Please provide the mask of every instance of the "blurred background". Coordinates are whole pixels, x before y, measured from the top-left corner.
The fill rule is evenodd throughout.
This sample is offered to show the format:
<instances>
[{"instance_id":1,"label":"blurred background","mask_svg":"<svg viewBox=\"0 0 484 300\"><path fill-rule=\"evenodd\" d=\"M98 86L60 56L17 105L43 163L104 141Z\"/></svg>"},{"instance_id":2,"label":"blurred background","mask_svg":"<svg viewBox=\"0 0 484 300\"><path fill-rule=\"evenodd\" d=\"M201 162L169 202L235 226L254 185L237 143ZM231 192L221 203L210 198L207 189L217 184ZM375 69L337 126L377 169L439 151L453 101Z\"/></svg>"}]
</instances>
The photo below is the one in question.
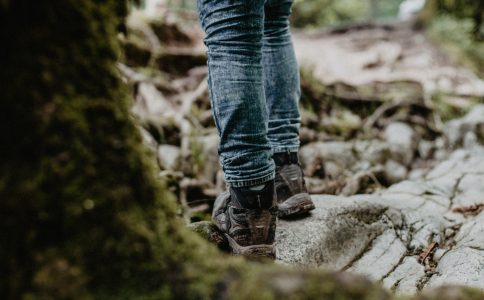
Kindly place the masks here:
<instances>
[{"instance_id":1,"label":"blurred background","mask_svg":"<svg viewBox=\"0 0 484 300\"><path fill-rule=\"evenodd\" d=\"M302 95L300 104L302 117L300 158L305 171L310 192L346 195L372 192L409 178L420 178L454 149L484 142L484 85L483 0L295 0L291 20L294 44L300 66ZM124 51L119 68L133 92L133 114L138 121L146 145L160 169L160 177L178 197L182 208L180 212L188 222L209 219L214 199L225 187L217 156L218 138L211 114L206 81L207 74L205 49L194 0L145 0L133 8L127 23L127 35L120 36Z\"/></svg>"}]
</instances>

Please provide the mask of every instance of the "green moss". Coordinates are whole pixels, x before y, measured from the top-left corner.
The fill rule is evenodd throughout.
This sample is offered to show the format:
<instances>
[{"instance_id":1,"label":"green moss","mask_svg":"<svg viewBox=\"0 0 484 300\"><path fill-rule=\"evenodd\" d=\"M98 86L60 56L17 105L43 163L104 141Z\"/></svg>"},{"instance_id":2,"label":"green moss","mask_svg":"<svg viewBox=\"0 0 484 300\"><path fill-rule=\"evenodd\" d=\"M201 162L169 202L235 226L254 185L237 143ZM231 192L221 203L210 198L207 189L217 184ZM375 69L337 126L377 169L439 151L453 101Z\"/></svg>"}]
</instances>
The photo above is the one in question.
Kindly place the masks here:
<instances>
[{"instance_id":1,"label":"green moss","mask_svg":"<svg viewBox=\"0 0 484 300\"><path fill-rule=\"evenodd\" d=\"M2 50L8 59L2 62L1 80L5 83L1 124L2 128L12 128L5 134L1 149L2 159L0 166L0 202L2 239L1 256L9 259L2 260L0 268L6 275L2 276L1 293L3 299L17 299L31 295L59 298L76 298L80 295L108 295L117 299L130 295L142 296L169 292L175 295L181 284L173 284L177 276L183 277L184 266L179 263L194 253L210 253L215 251L184 230L181 222L176 218L174 201L155 180L153 167L144 155L139 134L129 116L128 92L120 81L115 65L120 52L116 36L120 19L118 15L120 1L61 1L28 3L29 10L25 10L26 1L15 1L0 10L2 41L9 41ZM45 279L60 263L59 277L66 280ZM179 250L170 260L170 254L178 244L182 244L192 245ZM77 283L70 289L64 287L64 280Z\"/></svg>"}]
</instances>

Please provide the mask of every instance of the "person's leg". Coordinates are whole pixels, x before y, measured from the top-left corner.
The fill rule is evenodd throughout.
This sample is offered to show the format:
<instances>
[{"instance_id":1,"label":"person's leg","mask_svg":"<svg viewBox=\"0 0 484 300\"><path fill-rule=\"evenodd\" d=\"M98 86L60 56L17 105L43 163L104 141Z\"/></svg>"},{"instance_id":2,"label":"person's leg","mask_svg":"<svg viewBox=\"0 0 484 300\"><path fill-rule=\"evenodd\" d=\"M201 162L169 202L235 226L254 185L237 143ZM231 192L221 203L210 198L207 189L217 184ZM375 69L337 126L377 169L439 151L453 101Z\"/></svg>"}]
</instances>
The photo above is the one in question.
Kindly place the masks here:
<instances>
[{"instance_id":1,"label":"person's leg","mask_svg":"<svg viewBox=\"0 0 484 300\"><path fill-rule=\"evenodd\" d=\"M199 11L201 24L206 34L205 43L208 49L209 88L213 114L220 138L219 154L226 180L232 187L240 187L257 185L273 179L275 167L272 159L271 146L267 138L267 125L268 117L264 92L262 60L262 46L264 11L264 0L199 0Z\"/></svg>"},{"instance_id":2,"label":"person's leg","mask_svg":"<svg viewBox=\"0 0 484 300\"><path fill-rule=\"evenodd\" d=\"M291 10L292 0L267 0L265 4L265 11L264 34L262 52L264 72L264 79L265 93L269 115L268 130L268 136L274 155L276 166L276 176L275 183L278 205L278 216L285 217L302 214L315 208L306 189L303 172L298 160L300 116L298 107L300 92L299 70L294 51L289 26L289 18Z\"/></svg>"},{"instance_id":3,"label":"person's leg","mask_svg":"<svg viewBox=\"0 0 484 300\"><path fill-rule=\"evenodd\" d=\"M265 6L265 15L263 45L262 52L264 72L264 83L267 106L269 115L268 130L268 138L270 142L274 153L289 152L297 152L299 148L299 138L300 116L298 106L300 95L300 85L298 65L296 59L289 29L289 18L291 10L292 0L267 0Z\"/></svg>"},{"instance_id":4,"label":"person's leg","mask_svg":"<svg viewBox=\"0 0 484 300\"><path fill-rule=\"evenodd\" d=\"M262 45L264 14L264 0L199 0L198 5L201 24L206 34L205 43L208 49L209 89L213 114L220 138L219 154L226 180L230 186L228 191L217 198L214 205L213 220L226 236L234 253L255 256L275 256L275 248L274 241L277 209L275 205L274 178L275 169L270 142L267 138L267 128L268 116L264 91L262 59Z\"/></svg>"}]
</instances>

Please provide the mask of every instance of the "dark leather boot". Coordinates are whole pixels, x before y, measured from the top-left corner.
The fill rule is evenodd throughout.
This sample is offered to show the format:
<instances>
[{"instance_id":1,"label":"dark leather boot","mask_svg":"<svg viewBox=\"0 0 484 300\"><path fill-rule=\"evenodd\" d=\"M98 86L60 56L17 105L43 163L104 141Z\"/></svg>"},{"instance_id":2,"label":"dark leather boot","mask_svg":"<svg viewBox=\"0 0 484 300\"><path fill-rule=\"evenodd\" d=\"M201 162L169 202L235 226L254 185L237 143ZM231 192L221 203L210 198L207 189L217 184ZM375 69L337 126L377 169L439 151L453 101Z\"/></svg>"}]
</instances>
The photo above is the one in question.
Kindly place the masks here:
<instances>
[{"instance_id":1,"label":"dark leather boot","mask_svg":"<svg viewBox=\"0 0 484 300\"><path fill-rule=\"evenodd\" d=\"M273 157L276 164L276 170L275 185L278 207L278 217L283 218L304 214L315 208L314 204L311 199L306 189L303 171L299 162L297 152L285 152L283 153L275 153Z\"/></svg>"},{"instance_id":2,"label":"dark leather boot","mask_svg":"<svg viewBox=\"0 0 484 300\"><path fill-rule=\"evenodd\" d=\"M275 236L277 209L274 187L274 181L269 181L261 190L253 190L247 187L241 188L234 188L230 187L228 191L223 193L216 199L212 217L215 223L227 238L234 254L255 257L264 257L275 258L276 253L275 244Z\"/></svg>"}]
</instances>

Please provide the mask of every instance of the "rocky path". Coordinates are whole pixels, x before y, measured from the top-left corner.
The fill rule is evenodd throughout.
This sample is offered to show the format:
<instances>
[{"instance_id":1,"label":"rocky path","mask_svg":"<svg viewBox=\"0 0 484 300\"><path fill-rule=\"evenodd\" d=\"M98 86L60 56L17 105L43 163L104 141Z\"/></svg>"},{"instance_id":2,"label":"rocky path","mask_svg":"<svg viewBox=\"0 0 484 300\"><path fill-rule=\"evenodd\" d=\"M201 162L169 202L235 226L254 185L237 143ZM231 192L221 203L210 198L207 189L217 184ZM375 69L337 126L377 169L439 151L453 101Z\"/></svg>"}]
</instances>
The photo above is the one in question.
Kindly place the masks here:
<instances>
[{"instance_id":1,"label":"rocky path","mask_svg":"<svg viewBox=\"0 0 484 300\"><path fill-rule=\"evenodd\" d=\"M281 262L298 266L313 267L321 267L363 274L374 280L383 282L384 286L400 293L413 293L420 290L447 284L463 284L484 289L484 189L484 148L479 146L468 149L458 150L424 177L418 180L404 181L371 195L357 195L350 197L319 195L313 196L316 207L310 217L298 220L279 221L277 236L278 240L278 258Z\"/></svg>"},{"instance_id":2,"label":"rocky path","mask_svg":"<svg viewBox=\"0 0 484 300\"><path fill-rule=\"evenodd\" d=\"M409 294L443 285L456 284L471 286L484 290L484 188L484 106L476 107L463 118L450 121L443 126L437 165L422 173L416 173L404 180L370 194L353 195L348 197L329 195L313 195L316 208L309 217L295 220L279 220L277 233L279 262L300 267L328 268L365 275L399 294ZM327 84L342 82L352 85L360 85L399 80L415 81L422 85L426 94L437 91L463 97L484 95L484 82L467 70L453 64L421 34L416 34L407 28L379 27L340 33L326 33L318 35L295 34L296 50L302 65L311 67L316 77ZM350 169L362 158L375 156L375 143L369 148L356 146L364 140L351 143L327 142L306 145L301 149L303 164L313 164L318 156L333 163L343 162L339 167ZM392 155L401 165L405 165L405 155L413 155L419 145L405 147L403 141L399 155ZM396 138L396 143L406 140L404 133ZM392 154L392 140L379 148L389 147ZM358 154L354 157L355 149L360 149ZM407 136L409 141L416 138Z\"/></svg>"}]
</instances>

